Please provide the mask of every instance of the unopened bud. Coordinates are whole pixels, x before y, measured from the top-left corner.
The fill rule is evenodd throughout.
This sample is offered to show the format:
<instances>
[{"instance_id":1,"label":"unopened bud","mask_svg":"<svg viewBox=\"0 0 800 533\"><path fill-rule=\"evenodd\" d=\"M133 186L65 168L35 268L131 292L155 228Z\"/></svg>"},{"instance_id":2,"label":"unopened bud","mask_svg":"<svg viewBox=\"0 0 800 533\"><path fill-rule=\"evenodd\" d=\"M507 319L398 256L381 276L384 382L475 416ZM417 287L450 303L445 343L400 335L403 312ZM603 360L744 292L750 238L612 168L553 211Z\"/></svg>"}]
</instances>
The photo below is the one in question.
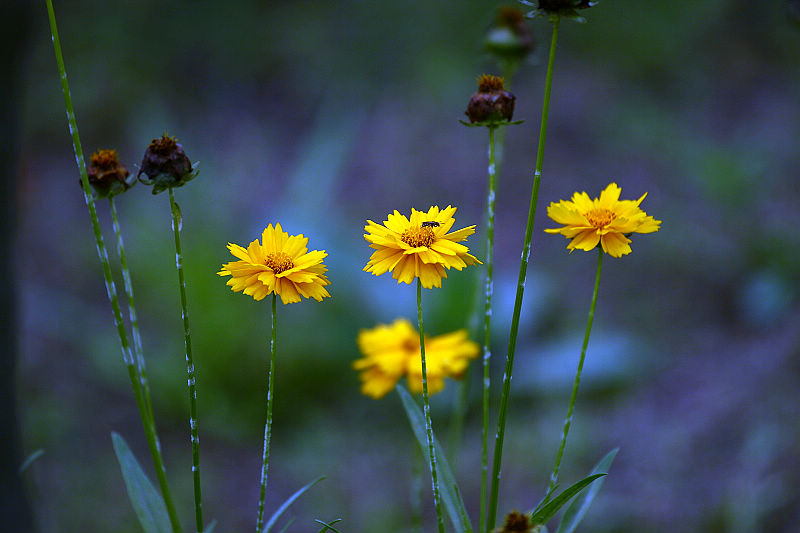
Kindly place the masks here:
<instances>
[{"instance_id":1,"label":"unopened bud","mask_svg":"<svg viewBox=\"0 0 800 533\"><path fill-rule=\"evenodd\" d=\"M99 150L90 156L90 164L87 169L87 174L88 180L98 198L114 196L123 192L135 184L136 178L131 176L126 167L119 162L117 151L112 149L110 150Z\"/></svg>"},{"instance_id":2,"label":"unopened bud","mask_svg":"<svg viewBox=\"0 0 800 533\"><path fill-rule=\"evenodd\" d=\"M161 138L153 139L146 149L138 176L139 180L144 184L153 186L152 194L157 194L169 188L180 187L197 176L197 170L193 169L191 162L184 152L183 148L176 140L165 133ZM148 178L143 178L141 174L145 174Z\"/></svg>"},{"instance_id":3,"label":"unopened bud","mask_svg":"<svg viewBox=\"0 0 800 533\"><path fill-rule=\"evenodd\" d=\"M504 89L502 77L484 74L478 80L479 86L478 91L471 97L465 114L469 117L470 123L487 123L507 121L511 120L514 112L515 96Z\"/></svg>"},{"instance_id":4,"label":"unopened bud","mask_svg":"<svg viewBox=\"0 0 800 533\"><path fill-rule=\"evenodd\" d=\"M524 12L516 7L502 7L498 9L496 20L486 37L485 44L487 50L502 61L519 61L525 58L534 48L534 40L526 23Z\"/></svg>"}]
</instances>

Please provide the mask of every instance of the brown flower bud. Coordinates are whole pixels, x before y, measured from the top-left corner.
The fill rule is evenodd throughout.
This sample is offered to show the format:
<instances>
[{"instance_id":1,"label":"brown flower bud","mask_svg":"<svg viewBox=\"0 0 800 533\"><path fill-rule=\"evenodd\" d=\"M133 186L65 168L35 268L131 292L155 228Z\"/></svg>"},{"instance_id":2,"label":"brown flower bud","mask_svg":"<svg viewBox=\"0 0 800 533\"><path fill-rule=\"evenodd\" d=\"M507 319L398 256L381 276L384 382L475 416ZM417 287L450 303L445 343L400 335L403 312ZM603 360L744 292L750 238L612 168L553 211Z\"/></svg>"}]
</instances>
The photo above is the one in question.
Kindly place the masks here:
<instances>
[{"instance_id":1,"label":"brown flower bud","mask_svg":"<svg viewBox=\"0 0 800 533\"><path fill-rule=\"evenodd\" d=\"M138 176L139 180L146 185L153 185L153 195L169 188L182 186L197 175L197 171L192 168L191 162L184 152L183 148L176 140L165 133L161 138L153 139L146 149ZM142 174L146 174L147 178L142 178Z\"/></svg>"},{"instance_id":2,"label":"brown flower bud","mask_svg":"<svg viewBox=\"0 0 800 533\"><path fill-rule=\"evenodd\" d=\"M126 167L119 162L117 151L112 149L110 150L100 150L94 153L90 158L90 164L87 169L87 174L88 180L98 198L114 196L123 192L135 184L135 177L131 177L129 172Z\"/></svg>"},{"instance_id":3,"label":"brown flower bud","mask_svg":"<svg viewBox=\"0 0 800 533\"><path fill-rule=\"evenodd\" d=\"M515 96L504 89L502 77L484 74L478 80L479 86L478 91L471 97L465 114L469 117L470 123L497 122L510 121L513 115L515 100Z\"/></svg>"},{"instance_id":4,"label":"brown flower bud","mask_svg":"<svg viewBox=\"0 0 800 533\"><path fill-rule=\"evenodd\" d=\"M518 511L512 511L506 516L503 528L495 530L495 533L529 533L533 531L536 526L530 523L530 516Z\"/></svg>"},{"instance_id":5,"label":"brown flower bud","mask_svg":"<svg viewBox=\"0 0 800 533\"><path fill-rule=\"evenodd\" d=\"M515 62L524 59L534 48L534 40L526 23L524 12L516 7L505 6L498 9L495 24L490 28L485 41L486 49L492 54L502 61L510 61Z\"/></svg>"}]
</instances>

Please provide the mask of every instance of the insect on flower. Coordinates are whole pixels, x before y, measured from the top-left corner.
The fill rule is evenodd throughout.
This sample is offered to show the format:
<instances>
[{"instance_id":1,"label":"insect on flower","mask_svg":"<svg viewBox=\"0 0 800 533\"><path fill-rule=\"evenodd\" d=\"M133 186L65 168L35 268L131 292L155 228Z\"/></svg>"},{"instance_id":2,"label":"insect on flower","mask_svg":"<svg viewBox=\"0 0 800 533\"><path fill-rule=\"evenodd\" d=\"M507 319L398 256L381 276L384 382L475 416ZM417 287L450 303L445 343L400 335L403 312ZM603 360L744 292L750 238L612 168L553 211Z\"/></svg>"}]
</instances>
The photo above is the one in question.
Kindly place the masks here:
<instances>
[{"instance_id":1,"label":"insect on flower","mask_svg":"<svg viewBox=\"0 0 800 533\"><path fill-rule=\"evenodd\" d=\"M421 223L421 227L439 227L440 223L436 221L424 221Z\"/></svg>"}]
</instances>

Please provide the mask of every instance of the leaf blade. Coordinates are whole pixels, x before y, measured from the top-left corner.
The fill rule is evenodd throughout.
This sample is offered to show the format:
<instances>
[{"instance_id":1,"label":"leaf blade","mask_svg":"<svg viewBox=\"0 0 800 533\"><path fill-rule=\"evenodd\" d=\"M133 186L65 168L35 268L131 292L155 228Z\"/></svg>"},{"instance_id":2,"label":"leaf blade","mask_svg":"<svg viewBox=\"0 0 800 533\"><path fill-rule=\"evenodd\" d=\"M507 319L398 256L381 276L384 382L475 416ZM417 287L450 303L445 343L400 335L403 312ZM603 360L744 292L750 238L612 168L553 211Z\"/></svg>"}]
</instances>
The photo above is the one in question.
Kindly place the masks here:
<instances>
[{"instance_id":1,"label":"leaf blade","mask_svg":"<svg viewBox=\"0 0 800 533\"><path fill-rule=\"evenodd\" d=\"M577 482L566 489L561 493L541 507L538 511L532 513L531 522L537 524L544 524L557 513L560 508L568 502L571 498L577 494L587 486L597 479L608 474L605 473L598 473L587 477Z\"/></svg>"},{"instance_id":2,"label":"leaf blade","mask_svg":"<svg viewBox=\"0 0 800 533\"><path fill-rule=\"evenodd\" d=\"M602 486L604 479L600 479L572 501L565 511L558 526L557 533L573 533L583 518L594 498ZM619 449L615 448L606 454L594 467L590 474L595 474L604 472L608 472Z\"/></svg>"},{"instance_id":3,"label":"leaf blade","mask_svg":"<svg viewBox=\"0 0 800 533\"><path fill-rule=\"evenodd\" d=\"M115 432L111 433L114 450L117 457L130 501L145 533L170 533L172 530L164 501L142 469L123 437Z\"/></svg>"},{"instance_id":4,"label":"leaf blade","mask_svg":"<svg viewBox=\"0 0 800 533\"><path fill-rule=\"evenodd\" d=\"M440 493L444 504L454 528L458 531L466 533L472 533L473 530L463 501L459 492L455 478L440 445L434 436L438 469L440 476ZM404 387L397 385L397 389L411 426L413 434L424 451L428 447L424 416L411 395Z\"/></svg>"},{"instance_id":5,"label":"leaf blade","mask_svg":"<svg viewBox=\"0 0 800 533\"><path fill-rule=\"evenodd\" d=\"M283 513L301 496L315 485L324 479L325 479L325 476L320 476L299 489L286 500L272 515L266 525L262 528L262 533L268 533Z\"/></svg>"}]
</instances>

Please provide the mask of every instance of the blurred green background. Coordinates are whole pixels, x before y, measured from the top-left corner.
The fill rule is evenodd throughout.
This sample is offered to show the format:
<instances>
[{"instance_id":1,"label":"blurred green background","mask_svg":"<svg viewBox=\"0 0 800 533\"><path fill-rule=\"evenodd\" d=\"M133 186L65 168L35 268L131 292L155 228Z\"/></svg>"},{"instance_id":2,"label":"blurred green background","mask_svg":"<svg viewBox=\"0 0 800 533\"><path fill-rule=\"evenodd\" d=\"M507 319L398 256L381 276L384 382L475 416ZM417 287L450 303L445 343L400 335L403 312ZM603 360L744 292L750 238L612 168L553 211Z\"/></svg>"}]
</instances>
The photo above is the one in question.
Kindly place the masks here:
<instances>
[{"instance_id":1,"label":"blurred green background","mask_svg":"<svg viewBox=\"0 0 800 533\"><path fill-rule=\"evenodd\" d=\"M230 259L225 243L247 244L271 221L310 237L310 248L328 250L332 299L279 307L279 341L268 511L318 474L328 477L294 506L292 531L316 531L313 519L343 518L342 531L409 532L414 444L397 395L375 401L359 394L354 361L357 331L402 316L414 320L414 289L361 271L371 253L362 237L365 219L380 221L392 210L457 205L456 227L479 224L468 244L482 258L487 134L458 124L479 74L500 72L481 44L500 2L253 1L120 3L78 0L54 3L84 151L115 147L133 172L150 140L165 131L178 137L192 161L200 161L200 177L175 193L184 213L184 255L197 375L205 517L218 520L217 532L249 530L255 521L264 416L270 305L231 292L215 271ZM657 234L634 236L632 255L606 260L594 329L561 480L575 482L610 448L621 447L614 466L580 531L792 532L800 530L800 286L800 186L800 29L786 1L704 0L658 2L605 0L585 13L588 24L563 22L556 61L545 166L517 354L499 512L531 508L542 498L558 443L593 284L595 254L567 253L563 237L546 235L545 206L582 189L595 196L613 179L629 199L650 192L642 207L664 223ZM151 467L112 321L71 148L43 1L32 6L30 33L20 49L19 147L15 159L17 235L11 254L16 274L18 347L17 397L24 455L45 450L24 475L39 531L139 532L112 449L109 432L121 432L150 474ZM167 469L185 529L192 529L191 482L183 344L168 200L139 185L118 199ZM509 129L497 199L493 380L500 381L532 178L550 25L540 18L529 23L539 47L512 81L521 125ZM425 292L426 332L434 335L466 326L480 269L452 272L441 290ZM471 517L478 517L480 418L477 374L469 374L470 402L461 443L448 446ZM458 386L454 382L433 399L434 425L445 441ZM114 241L106 204L98 204L112 258Z\"/></svg>"}]
</instances>

